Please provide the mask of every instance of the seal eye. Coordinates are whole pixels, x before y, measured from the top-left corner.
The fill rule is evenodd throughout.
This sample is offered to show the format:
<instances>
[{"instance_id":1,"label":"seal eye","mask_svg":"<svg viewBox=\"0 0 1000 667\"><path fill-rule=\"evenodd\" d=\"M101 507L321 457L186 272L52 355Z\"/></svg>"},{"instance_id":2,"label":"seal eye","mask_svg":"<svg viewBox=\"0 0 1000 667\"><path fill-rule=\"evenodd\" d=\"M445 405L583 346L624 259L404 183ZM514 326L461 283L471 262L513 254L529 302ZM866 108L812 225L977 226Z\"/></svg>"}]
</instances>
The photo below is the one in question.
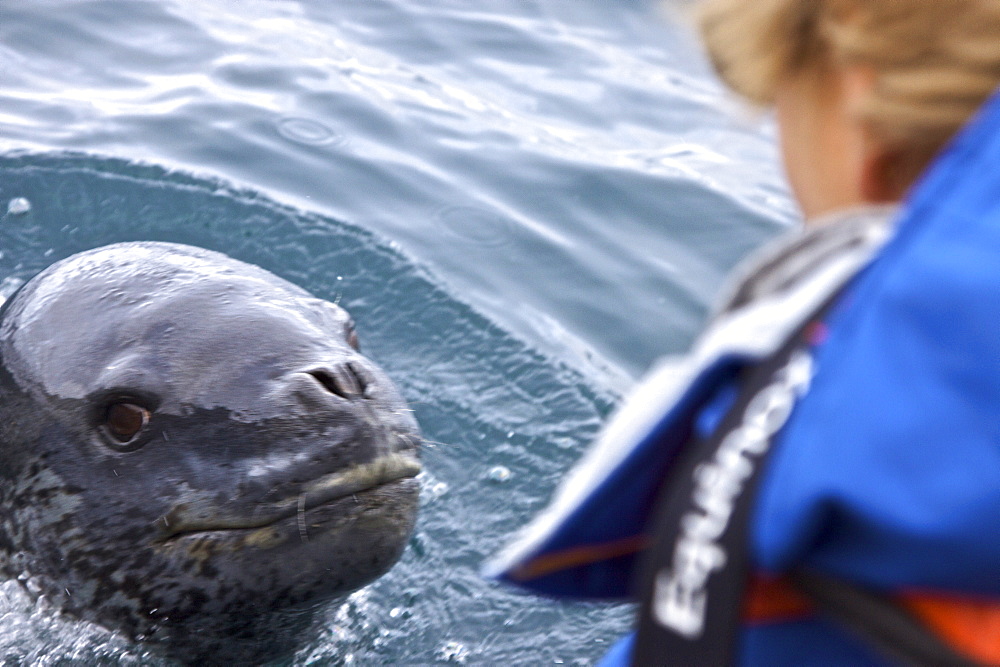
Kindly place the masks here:
<instances>
[{"instance_id":1,"label":"seal eye","mask_svg":"<svg viewBox=\"0 0 1000 667\"><path fill-rule=\"evenodd\" d=\"M149 422L150 414L148 410L135 404L126 402L118 402L110 405L106 410L103 425L106 432L115 442L122 444L128 443L136 437Z\"/></svg>"}]
</instances>

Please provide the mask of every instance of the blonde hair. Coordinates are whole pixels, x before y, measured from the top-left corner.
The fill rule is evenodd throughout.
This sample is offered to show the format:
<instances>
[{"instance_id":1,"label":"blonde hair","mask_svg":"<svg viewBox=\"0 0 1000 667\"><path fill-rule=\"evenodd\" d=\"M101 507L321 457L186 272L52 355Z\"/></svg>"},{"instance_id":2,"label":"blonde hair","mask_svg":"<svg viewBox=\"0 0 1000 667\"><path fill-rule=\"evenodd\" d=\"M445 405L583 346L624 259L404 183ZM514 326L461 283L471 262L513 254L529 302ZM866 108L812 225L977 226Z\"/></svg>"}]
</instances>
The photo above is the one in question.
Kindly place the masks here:
<instances>
[{"instance_id":1,"label":"blonde hair","mask_svg":"<svg viewBox=\"0 0 1000 667\"><path fill-rule=\"evenodd\" d=\"M709 54L718 73L733 90L757 104L771 105L781 81L803 74L820 74L831 65L858 64L870 67L875 80L873 92L857 111L871 132L919 171L1000 84L1000 0L705 0L700 7L700 25Z\"/></svg>"}]
</instances>

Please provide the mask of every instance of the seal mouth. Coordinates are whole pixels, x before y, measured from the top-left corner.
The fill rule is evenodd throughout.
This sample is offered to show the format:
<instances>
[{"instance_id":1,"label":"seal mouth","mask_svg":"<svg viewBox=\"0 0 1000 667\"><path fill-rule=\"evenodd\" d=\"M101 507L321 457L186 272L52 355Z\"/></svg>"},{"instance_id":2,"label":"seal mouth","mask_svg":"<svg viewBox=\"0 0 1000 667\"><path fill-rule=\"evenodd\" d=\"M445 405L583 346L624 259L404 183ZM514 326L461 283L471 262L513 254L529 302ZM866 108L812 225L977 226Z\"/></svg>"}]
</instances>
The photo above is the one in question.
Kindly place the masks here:
<instances>
[{"instance_id":1,"label":"seal mouth","mask_svg":"<svg viewBox=\"0 0 1000 667\"><path fill-rule=\"evenodd\" d=\"M253 516L235 515L197 504L178 506L157 521L160 532L159 541L165 542L196 533L222 531L255 529L265 527L310 509L396 482L414 477L422 470L421 464L412 456L394 453L354 467L324 476L306 485L299 494L255 509Z\"/></svg>"}]
</instances>

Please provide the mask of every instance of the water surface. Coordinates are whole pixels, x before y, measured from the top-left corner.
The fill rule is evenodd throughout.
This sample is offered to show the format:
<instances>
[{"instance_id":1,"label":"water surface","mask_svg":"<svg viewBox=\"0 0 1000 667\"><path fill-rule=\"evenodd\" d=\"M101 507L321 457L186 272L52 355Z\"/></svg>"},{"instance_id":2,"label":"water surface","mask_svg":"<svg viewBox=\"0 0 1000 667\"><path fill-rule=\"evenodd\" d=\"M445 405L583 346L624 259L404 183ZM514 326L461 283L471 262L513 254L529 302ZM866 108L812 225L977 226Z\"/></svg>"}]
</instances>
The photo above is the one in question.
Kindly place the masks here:
<instances>
[{"instance_id":1,"label":"water surface","mask_svg":"<svg viewBox=\"0 0 1000 667\"><path fill-rule=\"evenodd\" d=\"M167 240L204 246L262 266L353 312L365 351L395 378L411 402L428 438L421 519L403 561L379 582L327 610L321 634L286 662L294 664L591 664L630 623L629 608L536 599L480 579L477 567L541 507L632 380L657 356L687 347L726 271L749 250L793 223L795 213L780 178L767 118L735 112L680 23L643 1L498 0L481 6L452 0L244 0L33 0L0 8L0 212L23 197L0 221L0 293L7 293L50 262L83 249L123 240ZM12 584L0 585L0 664L144 664L154 659L107 632L67 622L26 603Z\"/></svg>"}]
</instances>

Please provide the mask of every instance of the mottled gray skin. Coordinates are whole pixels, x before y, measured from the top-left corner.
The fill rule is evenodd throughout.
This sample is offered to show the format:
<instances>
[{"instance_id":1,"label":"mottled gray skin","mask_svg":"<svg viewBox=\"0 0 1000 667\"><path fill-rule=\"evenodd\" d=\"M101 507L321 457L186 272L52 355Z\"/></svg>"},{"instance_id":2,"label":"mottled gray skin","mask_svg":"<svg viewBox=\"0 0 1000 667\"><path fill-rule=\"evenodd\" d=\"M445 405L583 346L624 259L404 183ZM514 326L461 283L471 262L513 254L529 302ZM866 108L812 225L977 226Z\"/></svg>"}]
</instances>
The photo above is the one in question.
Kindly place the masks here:
<instances>
[{"instance_id":1,"label":"mottled gray skin","mask_svg":"<svg viewBox=\"0 0 1000 667\"><path fill-rule=\"evenodd\" d=\"M175 244L123 243L85 252L56 263L27 283L0 311L0 572L19 579L33 595L43 595L65 612L145 640L186 661L258 660L288 649L319 604L352 591L380 576L398 559L413 528L418 500L418 428L400 395L381 370L352 347L353 327L346 312L263 270L210 251ZM109 405L123 400L149 408L150 422L126 448L109 437L104 423Z\"/></svg>"}]
</instances>

